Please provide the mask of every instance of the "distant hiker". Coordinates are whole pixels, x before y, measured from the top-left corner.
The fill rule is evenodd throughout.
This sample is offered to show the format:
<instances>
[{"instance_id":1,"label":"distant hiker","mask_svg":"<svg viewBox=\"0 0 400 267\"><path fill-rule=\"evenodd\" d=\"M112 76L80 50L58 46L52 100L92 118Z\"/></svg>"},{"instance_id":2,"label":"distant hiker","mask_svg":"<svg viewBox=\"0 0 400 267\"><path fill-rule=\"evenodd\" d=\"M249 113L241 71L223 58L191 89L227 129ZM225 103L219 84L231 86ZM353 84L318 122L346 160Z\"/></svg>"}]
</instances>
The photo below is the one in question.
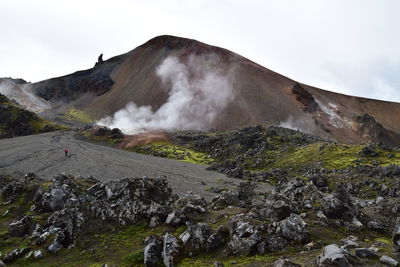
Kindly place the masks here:
<instances>
[{"instance_id":1,"label":"distant hiker","mask_svg":"<svg viewBox=\"0 0 400 267\"><path fill-rule=\"evenodd\" d=\"M68 154L69 150L68 149L64 149L65 157L68 157Z\"/></svg>"}]
</instances>

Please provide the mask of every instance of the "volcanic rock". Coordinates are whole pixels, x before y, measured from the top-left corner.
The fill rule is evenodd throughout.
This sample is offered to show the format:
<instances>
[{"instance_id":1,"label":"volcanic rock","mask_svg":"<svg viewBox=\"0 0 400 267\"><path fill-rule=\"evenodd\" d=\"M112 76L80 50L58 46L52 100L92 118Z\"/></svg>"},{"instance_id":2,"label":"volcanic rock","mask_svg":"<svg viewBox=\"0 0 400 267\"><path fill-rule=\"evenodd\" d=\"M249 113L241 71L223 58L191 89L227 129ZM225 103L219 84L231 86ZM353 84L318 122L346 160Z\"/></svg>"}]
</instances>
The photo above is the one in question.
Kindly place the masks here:
<instances>
[{"instance_id":1,"label":"volcanic rock","mask_svg":"<svg viewBox=\"0 0 400 267\"><path fill-rule=\"evenodd\" d=\"M289 217L285 219L280 222L276 232L283 237L289 240L297 241L301 243L305 243L308 241L309 237L308 231L306 229L306 224L302 218L299 215L292 213Z\"/></svg>"},{"instance_id":2,"label":"volcanic rock","mask_svg":"<svg viewBox=\"0 0 400 267\"><path fill-rule=\"evenodd\" d=\"M323 267L339 266L342 267L351 267L352 265L352 260L350 254L345 250L340 248L335 244L330 244L332 245L325 246L322 253L317 260L318 266Z\"/></svg>"},{"instance_id":3,"label":"volcanic rock","mask_svg":"<svg viewBox=\"0 0 400 267\"><path fill-rule=\"evenodd\" d=\"M167 267L173 267L177 262L179 254L181 247L178 240L172 235L168 233L167 232L164 236L163 243L162 257L164 265Z\"/></svg>"},{"instance_id":4,"label":"volcanic rock","mask_svg":"<svg viewBox=\"0 0 400 267\"><path fill-rule=\"evenodd\" d=\"M152 235L148 236L144 242L144 262L145 266L152 267L157 266L157 262L161 262L161 255L163 248L163 243L162 239L156 236Z\"/></svg>"}]
</instances>

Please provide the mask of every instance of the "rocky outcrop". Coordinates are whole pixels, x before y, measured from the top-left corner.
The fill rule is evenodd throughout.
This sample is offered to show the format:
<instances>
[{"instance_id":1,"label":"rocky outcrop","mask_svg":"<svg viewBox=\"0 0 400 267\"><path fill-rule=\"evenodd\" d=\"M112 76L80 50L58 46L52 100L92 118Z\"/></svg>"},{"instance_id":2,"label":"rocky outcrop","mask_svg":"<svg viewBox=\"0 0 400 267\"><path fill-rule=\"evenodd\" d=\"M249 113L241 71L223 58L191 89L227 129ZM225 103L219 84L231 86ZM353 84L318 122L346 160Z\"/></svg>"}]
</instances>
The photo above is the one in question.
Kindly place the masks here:
<instances>
[{"instance_id":1,"label":"rocky outcrop","mask_svg":"<svg viewBox=\"0 0 400 267\"><path fill-rule=\"evenodd\" d=\"M319 107L319 106L312 94L311 94L306 90L304 88L301 84L297 83L292 87L292 92L296 99L299 103L302 110L309 113L316 111Z\"/></svg>"}]
</instances>

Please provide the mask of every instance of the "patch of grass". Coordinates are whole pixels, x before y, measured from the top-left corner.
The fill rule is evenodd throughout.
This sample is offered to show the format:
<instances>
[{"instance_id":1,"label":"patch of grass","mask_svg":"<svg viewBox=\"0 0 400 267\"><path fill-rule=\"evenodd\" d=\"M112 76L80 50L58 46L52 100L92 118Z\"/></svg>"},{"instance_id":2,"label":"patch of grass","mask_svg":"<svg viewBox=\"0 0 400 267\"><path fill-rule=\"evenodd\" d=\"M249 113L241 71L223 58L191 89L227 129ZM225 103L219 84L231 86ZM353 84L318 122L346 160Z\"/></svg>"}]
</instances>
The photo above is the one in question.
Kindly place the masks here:
<instances>
[{"instance_id":1,"label":"patch of grass","mask_svg":"<svg viewBox=\"0 0 400 267\"><path fill-rule=\"evenodd\" d=\"M85 123L89 123L93 122L93 119L86 113L80 110L74 108L70 108L64 115L64 118L69 119L67 120L77 121Z\"/></svg>"},{"instance_id":2,"label":"patch of grass","mask_svg":"<svg viewBox=\"0 0 400 267\"><path fill-rule=\"evenodd\" d=\"M215 160L209 157L207 153L199 152L192 149L188 146L178 145L167 142L154 142L147 145L138 146L131 149L133 151L139 153L148 154L161 157L165 157L171 159L173 159L196 164L204 164L206 165L211 163Z\"/></svg>"}]
</instances>

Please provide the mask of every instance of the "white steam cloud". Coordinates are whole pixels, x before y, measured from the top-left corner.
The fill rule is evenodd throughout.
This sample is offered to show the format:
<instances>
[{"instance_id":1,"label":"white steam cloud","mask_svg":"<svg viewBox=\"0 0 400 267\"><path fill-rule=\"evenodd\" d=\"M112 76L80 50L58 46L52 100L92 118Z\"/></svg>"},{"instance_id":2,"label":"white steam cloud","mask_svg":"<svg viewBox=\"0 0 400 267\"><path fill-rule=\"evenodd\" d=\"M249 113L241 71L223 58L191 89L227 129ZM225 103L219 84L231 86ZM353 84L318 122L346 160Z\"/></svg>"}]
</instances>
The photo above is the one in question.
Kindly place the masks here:
<instances>
[{"instance_id":1,"label":"white steam cloud","mask_svg":"<svg viewBox=\"0 0 400 267\"><path fill-rule=\"evenodd\" d=\"M177 57L169 56L157 67L156 72L161 79L165 87L167 87L169 96L166 102L159 109L154 112L150 106L144 106L138 107L135 103L129 102L125 108L117 112L111 117L107 117L100 120L98 124L113 128L120 128L124 133L131 134L154 130L183 130L188 129L201 130L210 128L217 114L224 109L227 104L233 99L233 92L230 80L231 69L220 70L218 67L221 60L217 55L210 54L205 56L191 56L184 62L180 61Z\"/></svg>"},{"instance_id":2,"label":"white steam cloud","mask_svg":"<svg viewBox=\"0 0 400 267\"><path fill-rule=\"evenodd\" d=\"M36 96L32 93L30 89L31 89L30 84L16 84L11 81L5 80L0 83L0 93L15 101L23 107L31 111L36 112L40 112L51 108L51 105L45 100L41 98Z\"/></svg>"}]
</instances>

